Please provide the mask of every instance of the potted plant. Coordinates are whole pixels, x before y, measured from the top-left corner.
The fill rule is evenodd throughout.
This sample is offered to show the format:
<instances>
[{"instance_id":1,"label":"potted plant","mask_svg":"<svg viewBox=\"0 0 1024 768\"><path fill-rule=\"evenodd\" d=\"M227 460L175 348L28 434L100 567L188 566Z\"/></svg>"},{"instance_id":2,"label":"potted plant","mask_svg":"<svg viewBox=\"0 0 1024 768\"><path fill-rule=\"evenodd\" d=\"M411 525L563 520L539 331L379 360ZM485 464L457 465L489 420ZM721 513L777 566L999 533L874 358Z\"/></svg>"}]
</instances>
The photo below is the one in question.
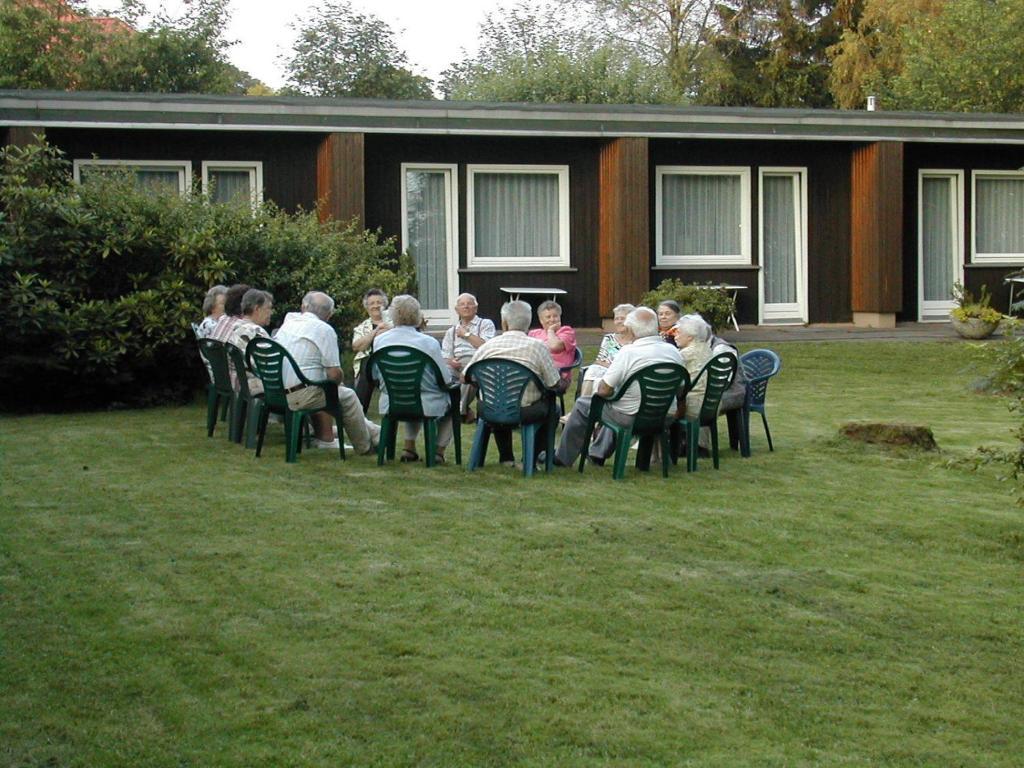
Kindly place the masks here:
<instances>
[{"instance_id":1,"label":"potted plant","mask_svg":"<svg viewBox=\"0 0 1024 768\"><path fill-rule=\"evenodd\" d=\"M957 305L950 313L952 326L962 338L981 339L988 337L995 331L1002 319L1001 313L990 306L991 297L985 285L981 285L980 297L976 300L970 291L966 290L960 282L954 283L953 298Z\"/></svg>"}]
</instances>

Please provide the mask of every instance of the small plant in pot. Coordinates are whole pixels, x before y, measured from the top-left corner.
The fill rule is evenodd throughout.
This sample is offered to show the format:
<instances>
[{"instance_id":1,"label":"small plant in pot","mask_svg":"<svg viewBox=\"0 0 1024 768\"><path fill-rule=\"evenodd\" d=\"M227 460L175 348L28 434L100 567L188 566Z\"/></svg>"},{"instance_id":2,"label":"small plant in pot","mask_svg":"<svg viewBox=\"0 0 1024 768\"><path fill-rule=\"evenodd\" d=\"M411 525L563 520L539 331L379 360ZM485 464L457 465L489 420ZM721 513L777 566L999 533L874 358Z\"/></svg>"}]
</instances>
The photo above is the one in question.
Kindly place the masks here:
<instances>
[{"instance_id":1,"label":"small plant in pot","mask_svg":"<svg viewBox=\"0 0 1024 768\"><path fill-rule=\"evenodd\" d=\"M954 284L953 299L957 305L950 313L952 325L959 335L965 338L978 339L987 338L995 331L1002 319L1001 313L990 306L991 297L986 286L982 284L979 298L975 299L972 293L964 288L962 284L958 282Z\"/></svg>"}]
</instances>

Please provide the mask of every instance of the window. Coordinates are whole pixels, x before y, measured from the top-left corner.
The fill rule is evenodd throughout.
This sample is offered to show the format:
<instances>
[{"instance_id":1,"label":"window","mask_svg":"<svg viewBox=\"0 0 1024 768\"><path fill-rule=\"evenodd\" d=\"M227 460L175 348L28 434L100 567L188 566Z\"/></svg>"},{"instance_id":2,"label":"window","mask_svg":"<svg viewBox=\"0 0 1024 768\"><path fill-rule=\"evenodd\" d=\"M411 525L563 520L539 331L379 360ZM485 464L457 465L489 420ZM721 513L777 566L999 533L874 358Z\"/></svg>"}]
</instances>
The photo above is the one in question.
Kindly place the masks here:
<instances>
[{"instance_id":1,"label":"window","mask_svg":"<svg viewBox=\"0 0 1024 768\"><path fill-rule=\"evenodd\" d=\"M1024 173L1016 171L978 171L973 174L973 262L1024 263Z\"/></svg>"},{"instance_id":2,"label":"window","mask_svg":"<svg viewBox=\"0 0 1024 768\"><path fill-rule=\"evenodd\" d=\"M424 314L430 322L451 323L451 307L458 290L458 230L455 213L458 199L457 182L457 166L449 164L402 164L402 247L414 259L419 299Z\"/></svg>"},{"instance_id":3,"label":"window","mask_svg":"<svg viewBox=\"0 0 1024 768\"><path fill-rule=\"evenodd\" d=\"M73 172L75 181L81 183L94 173L102 173L104 169L129 169L134 172L137 184L142 189L163 193L169 192L184 195L190 190L192 167L190 161L134 160L107 160L91 159L73 161Z\"/></svg>"},{"instance_id":4,"label":"window","mask_svg":"<svg viewBox=\"0 0 1024 768\"><path fill-rule=\"evenodd\" d=\"M750 169L746 167L703 167L659 166L656 171L656 261L659 266L687 266L746 265L751 263L750 234Z\"/></svg>"},{"instance_id":5,"label":"window","mask_svg":"<svg viewBox=\"0 0 1024 768\"><path fill-rule=\"evenodd\" d=\"M569 267L569 181L568 166L523 166L469 165L467 169L467 216L468 266L478 268Z\"/></svg>"},{"instance_id":6,"label":"window","mask_svg":"<svg viewBox=\"0 0 1024 768\"><path fill-rule=\"evenodd\" d=\"M262 203L263 175L262 162L242 161L203 161L202 166L202 178L203 188L212 202L224 203L240 200L248 200L255 207Z\"/></svg>"}]
</instances>

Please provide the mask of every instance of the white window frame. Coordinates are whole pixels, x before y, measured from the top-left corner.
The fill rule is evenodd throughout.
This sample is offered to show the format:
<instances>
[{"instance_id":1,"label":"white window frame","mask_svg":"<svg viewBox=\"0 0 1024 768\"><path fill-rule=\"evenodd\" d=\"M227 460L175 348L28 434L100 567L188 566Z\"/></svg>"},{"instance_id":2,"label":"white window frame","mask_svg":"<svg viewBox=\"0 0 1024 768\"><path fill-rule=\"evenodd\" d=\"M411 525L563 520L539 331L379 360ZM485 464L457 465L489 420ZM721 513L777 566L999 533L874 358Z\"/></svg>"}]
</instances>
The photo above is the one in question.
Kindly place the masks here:
<instances>
[{"instance_id":1,"label":"white window frame","mask_svg":"<svg viewBox=\"0 0 1024 768\"><path fill-rule=\"evenodd\" d=\"M977 244L977 181L980 179L1004 177L1016 178L1024 180L1024 171L1016 170L974 170L971 175L972 179L971 202L971 237L972 263L1004 264L1009 265L1024 264L1024 251L1017 253L985 253L979 252Z\"/></svg>"},{"instance_id":2,"label":"white window frame","mask_svg":"<svg viewBox=\"0 0 1024 768\"><path fill-rule=\"evenodd\" d=\"M962 284L964 280L964 271L965 237L963 221L965 198L964 171L960 169L939 169L919 168L917 194L918 201L917 224L917 280L918 322L949 322L948 312L956 305L951 296L948 302L929 302L926 309L924 294L924 270L923 193L924 179L931 178L952 179L955 186L953 202L956 209L953 213L953 241L957 254L954 279Z\"/></svg>"},{"instance_id":3,"label":"white window frame","mask_svg":"<svg viewBox=\"0 0 1024 768\"><path fill-rule=\"evenodd\" d=\"M201 165L203 191L209 193L209 175L211 171L215 173L219 170L233 171L248 170L250 178L251 202L254 211L263 201L263 161L203 161Z\"/></svg>"},{"instance_id":4,"label":"white window frame","mask_svg":"<svg viewBox=\"0 0 1024 768\"><path fill-rule=\"evenodd\" d=\"M400 169L401 221L401 240L403 253L408 253L407 172L412 171L448 171L450 180L446 193L445 207L447 224L449 231L447 250L448 277L447 281L450 304L454 305L454 300L459 293L458 258L459 251L458 192L458 164L432 163L401 163ZM446 324L454 319L454 309L448 306L443 312L438 308L425 308L424 313L429 323L434 324L438 322Z\"/></svg>"},{"instance_id":5,"label":"white window frame","mask_svg":"<svg viewBox=\"0 0 1024 768\"><path fill-rule=\"evenodd\" d=\"M656 266L746 266L752 264L751 231L751 168L747 166L656 166L655 192ZM673 175L696 175L739 176L741 184L740 215L740 246L741 250L739 254L716 254L692 255L666 254L663 249L663 183L664 177Z\"/></svg>"},{"instance_id":6,"label":"white window frame","mask_svg":"<svg viewBox=\"0 0 1024 768\"><path fill-rule=\"evenodd\" d=\"M467 267L478 269L518 270L534 267L561 267L568 268L570 264L569 165L470 164L466 166L467 186ZM532 174L551 174L558 178L559 222L559 252L557 257L527 257L515 258L477 257L475 253L475 219L474 186L476 174L494 174L492 173Z\"/></svg>"},{"instance_id":7,"label":"white window frame","mask_svg":"<svg viewBox=\"0 0 1024 768\"><path fill-rule=\"evenodd\" d=\"M109 159L74 159L73 164L73 175L75 183L81 183L81 168L102 166L111 167L122 167L133 170L166 170L170 168L177 169L179 178L178 182L179 192L182 196L189 194L191 188L192 168L192 161L176 160L131 160Z\"/></svg>"},{"instance_id":8,"label":"white window frame","mask_svg":"<svg viewBox=\"0 0 1024 768\"><path fill-rule=\"evenodd\" d=\"M808 167L770 166L761 166L758 172L758 250L761 266L758 277L759 305L759 324L808 323ZM798 176L800 189L794 201L795 210L794 214L799 223L797 227L796 237L798 278L797 283L797 301L793 308L796 312L784 313L767 311L765 301L764 268L764 179L765 175Z\"/></svg>"}]
</instances>

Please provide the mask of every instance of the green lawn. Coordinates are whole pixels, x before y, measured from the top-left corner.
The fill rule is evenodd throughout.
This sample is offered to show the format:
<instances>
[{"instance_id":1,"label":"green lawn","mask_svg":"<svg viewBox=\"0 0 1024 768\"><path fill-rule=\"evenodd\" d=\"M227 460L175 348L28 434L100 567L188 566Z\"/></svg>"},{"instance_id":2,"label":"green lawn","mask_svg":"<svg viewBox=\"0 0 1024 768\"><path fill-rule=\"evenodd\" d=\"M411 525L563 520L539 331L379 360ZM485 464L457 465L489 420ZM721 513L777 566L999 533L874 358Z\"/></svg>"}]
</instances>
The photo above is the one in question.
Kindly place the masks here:
<instances>
[{"instance_id":1,"label":"green lawn","mask_svg":"<svg viewBox=\"0 0 1024 768\"><path fill-rule=\"evenodd\" d=\"M563 471L529 480L496 465L471 475L453 464L428 471L422 464L377 467L373 458L312 451L286 466L279 427L260 461L222 436L206 439L203 407L0 419L0 764L15 766L567 766L1020 766L1024 757L1023 516L993 466L973 473L947 463L981 444L1011 446L1013 423L1004 401L970 392L965 345L946 343L778 344L784 367L768 393L776 452L769 454L757 420L751 460L727 454L718 473L704 460L698 474L638 475L613 483L610 468ZM853 418L915 421L931 425L943 453L925 455L843 444L834 437L839 422Z\"/></svg>"}]
</instances>

